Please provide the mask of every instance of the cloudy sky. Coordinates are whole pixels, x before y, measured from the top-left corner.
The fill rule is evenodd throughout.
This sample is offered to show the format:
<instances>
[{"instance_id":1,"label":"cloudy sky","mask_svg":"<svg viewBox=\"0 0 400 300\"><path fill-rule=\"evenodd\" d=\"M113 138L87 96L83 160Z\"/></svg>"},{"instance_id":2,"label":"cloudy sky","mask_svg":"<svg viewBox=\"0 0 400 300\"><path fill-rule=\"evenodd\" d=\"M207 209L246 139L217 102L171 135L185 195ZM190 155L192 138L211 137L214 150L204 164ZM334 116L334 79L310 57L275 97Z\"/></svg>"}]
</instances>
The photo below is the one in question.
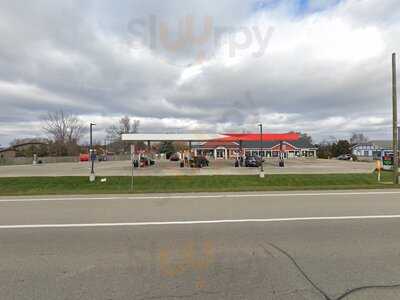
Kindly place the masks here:
<instances>
[{"instance_id":1,"label":"cloudy sky","mask_svg":"<svg viewBox=\"0 0 400 300\"><path fill-rule=\"evenodd\" d=\"M78 115L86 122L93 121L98 123L95 134L98 139L104 138L104 129L124 115L141 120L141 132L220 132L257 130L257 122L263 122L268 132L301 131L311 134L317 141L333 136L346 138L353 132L362 132L371 138L389 138L391 117L391 52L400 52L400 9L398 0L223 0L214 1L194 0L44 1L9 0L0 2L0 144L5 145L15 138L43 136L40 119L46 112L62 109Z\"/></svg>"}]
</instances>

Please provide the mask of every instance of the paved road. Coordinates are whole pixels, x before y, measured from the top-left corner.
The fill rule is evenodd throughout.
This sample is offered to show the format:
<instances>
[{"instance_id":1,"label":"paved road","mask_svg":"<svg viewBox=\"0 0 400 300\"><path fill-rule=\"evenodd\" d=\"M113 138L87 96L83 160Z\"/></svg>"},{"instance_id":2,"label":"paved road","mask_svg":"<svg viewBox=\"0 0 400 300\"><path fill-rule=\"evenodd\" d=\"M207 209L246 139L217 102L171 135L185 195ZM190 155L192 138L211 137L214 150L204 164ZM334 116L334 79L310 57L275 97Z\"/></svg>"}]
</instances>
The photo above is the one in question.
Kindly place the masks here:
<instances>
[{"instance_id":1,"label":"paved road","mask_svg":"<svg viewBox=\"0 0 400 300\"><path fill-rule=\"evenodd\" d=\"M119 196L76 197L0 198L0 299L228 299L400 299L400 210L400 191L342 192L327 192L248 194L203 194L138 196L134 198Z\"/></svg>"},{"instance_id":2,"label":"paved road","mask_svg":"<svg viewBox=\"0 0 400 300\"><path fill-rule=\"evenodd\" d=\"M265 172L269 174L326 174L349 173L371 173L375 167L375 163L316 159L286 160L286 168L279 168L277 160L273 160L267 159L265 166ZM156 160L156 167L136 169L135 176L165 176L188 175L230 175L234 174L243 175L251 175L258 174L259 170L256 168L234 168L234 162L231 160L210 160L210 167L201 169L180 168L179 163L162 160ZM31 177L44 176L86 176L89 174L90 166L88 162L76 162L72 163L52 163L37 165L24 165L0 166L0 177L14 177L27 176ZM129 161L109 161L95 164L96 174L100 176L131 176L131 166Z\"/></svg>"}]
</instances>

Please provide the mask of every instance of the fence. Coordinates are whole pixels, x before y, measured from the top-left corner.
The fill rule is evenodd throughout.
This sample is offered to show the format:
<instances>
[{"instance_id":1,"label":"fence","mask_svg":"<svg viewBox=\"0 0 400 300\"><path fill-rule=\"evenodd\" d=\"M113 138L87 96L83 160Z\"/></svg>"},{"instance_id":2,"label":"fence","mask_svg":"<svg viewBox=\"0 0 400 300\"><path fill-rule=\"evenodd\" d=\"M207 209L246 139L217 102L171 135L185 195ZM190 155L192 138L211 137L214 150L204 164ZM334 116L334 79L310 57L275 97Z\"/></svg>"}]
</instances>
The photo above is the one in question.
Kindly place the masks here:
<instances>
[{"instance_id":1,"label":"fence","mask_svg":"<svg viewBox=\"0 0 400 300\"><path fill-rule=\"evenodd\" d=\"M37 161L41 161L43 163L66 163L79 162L79 156L65 156L63 157L39 157L38 156ZM33 157L16 157L14 158L1 158L0 161L0 165L28 165L33 163ZM126 155L118 155L108 156L108 160L115 161L122 161L131 159L129 154Z\"/></svg>"}]
</instances>

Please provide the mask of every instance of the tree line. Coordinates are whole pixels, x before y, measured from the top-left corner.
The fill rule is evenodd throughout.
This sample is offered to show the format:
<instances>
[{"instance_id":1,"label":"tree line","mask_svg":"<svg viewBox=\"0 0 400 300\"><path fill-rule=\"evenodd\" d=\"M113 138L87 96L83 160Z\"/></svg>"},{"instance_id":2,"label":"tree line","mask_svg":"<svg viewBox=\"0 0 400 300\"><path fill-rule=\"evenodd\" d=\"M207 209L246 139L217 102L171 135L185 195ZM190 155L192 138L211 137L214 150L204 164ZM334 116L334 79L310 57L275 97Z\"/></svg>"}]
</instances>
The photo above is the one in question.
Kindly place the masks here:
<instances>
[{"instance_id":1,"label":"tree line","mask_svg":"<svg viewBox=\"0 0 400 300\"><path fill-rule=\"evenodd\" d=\"M347 155L345 154L352 155L352 149L355 145L368 142L369 139L362 133L353 133L349 139L341 139L337 140L337 139L333 137L328 140L323 141L317 145L316 145L318 149L317 154L318 158L322 158L325 159L337 157L341 155Z\"/></svg>"},{"instance_id":2,"label":"tree line","mask_svg":"<svg viewBox=\"0 0 400 300\"><path fill-rule=\"evenodd\" d=\"M43 132L47 138L18 138L13 140L10 144L16 151L18 156L32 157L34 153L40 156L77 156L81 153L87 152L89 147L88 143L81 143L82 138L88 133L88 124L84 123L79 117L75 115L59 109L58 111L50 112L40 118ZM140 124L139 120L131 120L128 116L124 116L116 123L106 128L106 140L94 139L94 148L101 154L105 154L106 151L113 152L117 154L124 153L129 153L132 142L126 142L122 141L122 134L129 133L138 133ZM144 148L144 143L140 143L136 145ZM28 145L19 147L19 146L27 143Z\"/></svg>"},{"instance_id":3,"label":"tree line","mask_svg":"<svg viewBox=\"0 0 400 300\"><path fill-rule=\"evenodd\" d=\"M16 150L19 156L25 156L30 157L34 154L41 156L76 156L88 150L88 144L80 144L81 138L88 133L88 126L78 116L59 110L60 111L50 112L41 118L43 125L42 129L48 138L20 139L16 139L9 145L13 146L26 143L29 141L41 143L36 145L29 145ZM104 130L106 137L104 141L95 140L94 146L100 152L111 152L117 154L129 154L131 145L135 144L136 149L145 149L146 145L142 142L122 141L122 135L130 133L139 133L140 121L125 116ZM301 138L307 145L313 145L318 148L317 155L320 158L331 158L346 154L351 154L353 145L368 142L368 138L363 133L353 133L349 139L342 139L338 140L332 137L317 144L313 144L312 136L302 133ZM152 146L154 150L164 153L173 153L187 148L185 144L180 143L164 142Z\"/></svg>"}]
</instances>

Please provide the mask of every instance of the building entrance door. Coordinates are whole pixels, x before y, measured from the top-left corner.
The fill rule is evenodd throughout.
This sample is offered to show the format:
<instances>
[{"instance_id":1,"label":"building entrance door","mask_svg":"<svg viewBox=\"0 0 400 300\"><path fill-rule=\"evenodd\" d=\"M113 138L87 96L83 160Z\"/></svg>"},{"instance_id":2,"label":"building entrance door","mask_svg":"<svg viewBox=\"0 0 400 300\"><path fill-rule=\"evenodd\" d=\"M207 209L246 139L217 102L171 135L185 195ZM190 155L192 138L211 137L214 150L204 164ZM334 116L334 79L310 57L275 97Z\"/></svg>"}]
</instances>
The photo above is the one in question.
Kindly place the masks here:
<instances>
[{"instance_id":1,"label":"building entrance door","mask_svg":"<svg viewBox=\"0 0 400 300\"><path fill-rule=\"evenodd\" d=\"M217 149L216 153L217 155L217 159L224 159L225 157L225 151L227 150L223 149Z\"/></svg>"}]
</instances>

